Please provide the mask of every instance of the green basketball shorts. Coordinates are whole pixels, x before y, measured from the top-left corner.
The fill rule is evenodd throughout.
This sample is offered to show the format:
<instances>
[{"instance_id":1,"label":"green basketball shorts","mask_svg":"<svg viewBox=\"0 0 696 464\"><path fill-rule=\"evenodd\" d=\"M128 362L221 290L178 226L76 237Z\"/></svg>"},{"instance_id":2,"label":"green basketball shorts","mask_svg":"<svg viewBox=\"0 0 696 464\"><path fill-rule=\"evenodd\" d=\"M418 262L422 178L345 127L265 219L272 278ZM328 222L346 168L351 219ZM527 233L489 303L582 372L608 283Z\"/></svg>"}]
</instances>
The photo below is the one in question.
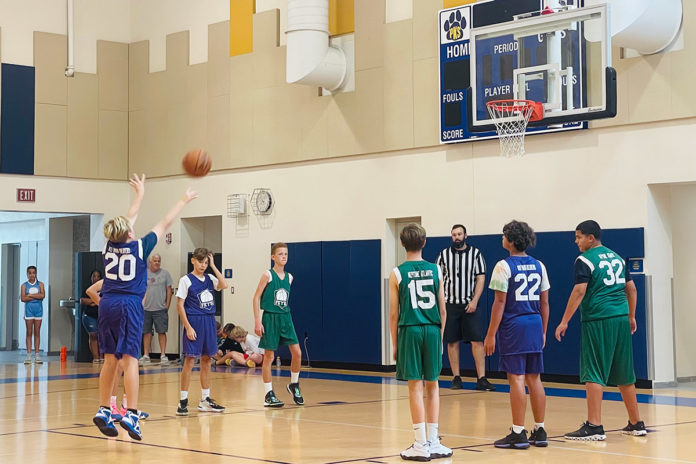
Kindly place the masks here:
<instances>
[{"instance_id":1,"label":"green basketball shorts","mask_svg":"<svg viewBox=\"0 0 696 464\"><path fill-rule=\"evenodd\" d=\"M275 351L281 345L288 345L299 344L298 340L290 313L272 313L264 311L262 318L262 323L264 327L264 333L260 340L259 347L268 350Z\"/></svg>"},{"instance_id":2,"label":"green basketball shorts","mask_svg":"<svg viewBox=\"0 0 696 464\"><path fill-rule=\"evenodd\" d=\"M415 325L399 327L397 337L396 374L397 380L416 380L437 381L442 367L442 344L440 327L435 325Z\"/></svg>"},{"instance_id":3,"label":"green basketball shorts","mask_svg":"<svg viewBox=\"0 0 696 464\"><path fill-rule=\"evenodd\" d=\"M589 382L604 385L627 385L634 384L636 380L633 362L633 347L629 321L627 315L599 320L582 322L581 329L580 380L584 383Z\"/></svg>"}]
</instances>

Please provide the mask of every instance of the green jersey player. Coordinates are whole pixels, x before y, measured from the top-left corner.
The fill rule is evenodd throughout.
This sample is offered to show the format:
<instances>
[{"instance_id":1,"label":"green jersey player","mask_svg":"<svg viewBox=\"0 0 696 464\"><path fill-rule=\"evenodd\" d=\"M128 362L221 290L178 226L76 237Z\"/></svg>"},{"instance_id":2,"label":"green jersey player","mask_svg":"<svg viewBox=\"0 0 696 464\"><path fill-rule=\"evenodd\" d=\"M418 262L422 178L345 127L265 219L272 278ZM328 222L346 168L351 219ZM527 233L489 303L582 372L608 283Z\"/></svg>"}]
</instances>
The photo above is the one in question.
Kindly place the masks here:
<instances>
[{"instance_id":1,"label":"green jersey player","mask_svg":"<svg viewBox=\"0 0 696 464\"><path fill-rule=\"evenodd\" d=\"M406 261L392 271L389 278L390 294L390 325L393 351L397 366L396 379L408 381L410 410L415 434L415 442L400 454L403 460L427 461L433 458L452 456L452 450L441 444L438 435L439 397L438 379L442 365L442 337L446 316L441 273L439 266L421 259L426 237L425 231L420 225L411 223L404 228L399 238L406 251ZM428 399L423 400L423 380Z\"/></svg>"},{"instance_id":2,"label":"green jersey player","mask_svg":"<svg viewBox=\"0 0 696 464\"><path fill-rule=\"evenodd\" d=\"M587 220L576 226L575 241L582 253L575 261L575 285L569 298L564 315L556 330L556 338L560 341L565 334L569 322L579 306L581 315L581 338L580 381L585 383L588 409L588 420L576 431L566 434L565 438L579 440L604 440L606 436L601 421L601 405L604 386L608 384L618 385L629 416L628 425L622 430L628 434L641 436L647 433L639 414L636 395L631 336L636 330L635 314L637 293L635 285L626 269L625 261L615 252L601 244L601 229L597 221Z\"/></svg>"}]
</instances>

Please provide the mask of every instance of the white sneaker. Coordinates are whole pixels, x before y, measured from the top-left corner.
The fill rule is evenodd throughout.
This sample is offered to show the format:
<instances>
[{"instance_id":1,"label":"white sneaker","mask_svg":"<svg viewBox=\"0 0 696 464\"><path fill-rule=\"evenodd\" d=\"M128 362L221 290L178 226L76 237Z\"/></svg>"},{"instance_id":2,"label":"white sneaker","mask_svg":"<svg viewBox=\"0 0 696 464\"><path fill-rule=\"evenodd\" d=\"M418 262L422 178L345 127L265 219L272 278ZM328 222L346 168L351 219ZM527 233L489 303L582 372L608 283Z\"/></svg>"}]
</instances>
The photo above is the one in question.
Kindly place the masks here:
<instances>
[{"instance_id":1,"label":"white sneaker","mask_svg":"<svg viewBox=\"0 0 696 464\"><path fill-rule=\"evenodd\" d=\"M414 443L408 448L400 453L401 458L405 460L422 461L430 461L431 457L429 449L429 445L427 442L422 444L414 440Z\"/></svg>"},{"instance_id":2,"label":"white sneaker","mask_svg":"<svg viewBox=\"0 0 696 464\"><path fill-rule=\"evenodd\" d=\"M451 449L448 448L441 444L439 437L433 441L428 442L429 446L430 457L433 459L450 457L453 453Z\"/></svg>"},{"instance_id":3,"label":"white sneaker","mask_svg":"<svg viewBox=\"0 0 696 464\"><path fill-rule=\"evenodd\" d=\"M33 360L33 363L36 364L43 364L43 362L40 358L39 356L35 356Z\"/></svg>"},{"instance_id":4,"label":"white sneaker","mask_svg":"<svg viewBox=\"0 0 696 464\"><path fill-rule=\"evenodd\" d=\"M167 365L169 364L169 360L167 356L165 355L160 357L160 364L163 365Z\"/></svg>"},{"instance_id":5,"label":"white sneaker","mask_svg":"<svg viewBox=\"0 0 696 464\"><path fill-rule=\"evenodd\" d=\"M142 365L151 364L151 360L149 356L143 355L138 361L139 364Z\"/></svg>"},{"instance_id":6,"label":"white sneaker","mask_svg":"<svg viewBox=\"0 0 696 464\"><path fill-rule=\"evenodd\" d=\"M28 365L32 364L32 358L31 356L26 356L28 357L24 360L24 364L26 365Z\"/></svg>"},{"instance_id":7,"label":"white sneaker","mask_svg":"<svg viewBox=\"0 0 696 464\"><path fill-rule=\"evenodd\" d=\"M215 412L225 412L225 407L217 404L214 400L209 397L205 399L201 399L200 404L199 402L198 410L202 411Z\"/></svg>"}]
</instances>

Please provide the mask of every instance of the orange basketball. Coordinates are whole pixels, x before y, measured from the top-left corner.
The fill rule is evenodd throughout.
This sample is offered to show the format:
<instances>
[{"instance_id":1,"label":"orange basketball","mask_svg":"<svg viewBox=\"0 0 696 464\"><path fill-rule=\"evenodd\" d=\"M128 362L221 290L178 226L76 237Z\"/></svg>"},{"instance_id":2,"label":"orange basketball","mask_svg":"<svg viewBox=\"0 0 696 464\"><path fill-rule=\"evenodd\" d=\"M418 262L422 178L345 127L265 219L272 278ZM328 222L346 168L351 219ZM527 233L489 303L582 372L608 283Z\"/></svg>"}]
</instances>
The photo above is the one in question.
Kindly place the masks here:
<instances>
[{"instance_id":1,"label":"orange basketball","mask_svg":"<svg viewBox=\"0 0 696 464\"><path fill-rule=\"evenodd\" d=\"M199 149L195 149L187 152L182 161L182 167L187 174L194 177L201 177L206 175L211 170L211 160L206 151Z\"/></svg>"}]
</instances>

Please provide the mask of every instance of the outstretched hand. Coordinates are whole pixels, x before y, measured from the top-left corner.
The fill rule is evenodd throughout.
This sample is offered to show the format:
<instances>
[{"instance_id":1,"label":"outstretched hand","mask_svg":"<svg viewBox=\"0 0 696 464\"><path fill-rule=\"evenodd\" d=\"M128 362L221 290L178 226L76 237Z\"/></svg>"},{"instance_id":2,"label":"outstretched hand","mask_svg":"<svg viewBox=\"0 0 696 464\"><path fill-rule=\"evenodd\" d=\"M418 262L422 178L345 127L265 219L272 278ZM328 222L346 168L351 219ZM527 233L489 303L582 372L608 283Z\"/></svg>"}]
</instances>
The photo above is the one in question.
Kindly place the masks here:
<instances>
[{"instance_id":1,"label":"outstretched hand","mask_svg":"<svg viewBox=\"0 0 696 464\"><path fill-rule=\"evenodd\" d=\"M185 192L182 198L182 199L186 204L190 202L194 199L198 197L198 193L189 187Z\"/></svg>"},{"instance_id":2,"label":"outstretched hand","mask_svg":"<svg viewBox=\"0 0 696 464\"><path fill-rule=\"evenodd\" d=\"M138 177L138 174L134 173L129 180L129 184L134 188L137 194L144 194L145 188L145 182L146 178L145 174L142 174L141 177Z\"/></svg>"}]
</instances>

